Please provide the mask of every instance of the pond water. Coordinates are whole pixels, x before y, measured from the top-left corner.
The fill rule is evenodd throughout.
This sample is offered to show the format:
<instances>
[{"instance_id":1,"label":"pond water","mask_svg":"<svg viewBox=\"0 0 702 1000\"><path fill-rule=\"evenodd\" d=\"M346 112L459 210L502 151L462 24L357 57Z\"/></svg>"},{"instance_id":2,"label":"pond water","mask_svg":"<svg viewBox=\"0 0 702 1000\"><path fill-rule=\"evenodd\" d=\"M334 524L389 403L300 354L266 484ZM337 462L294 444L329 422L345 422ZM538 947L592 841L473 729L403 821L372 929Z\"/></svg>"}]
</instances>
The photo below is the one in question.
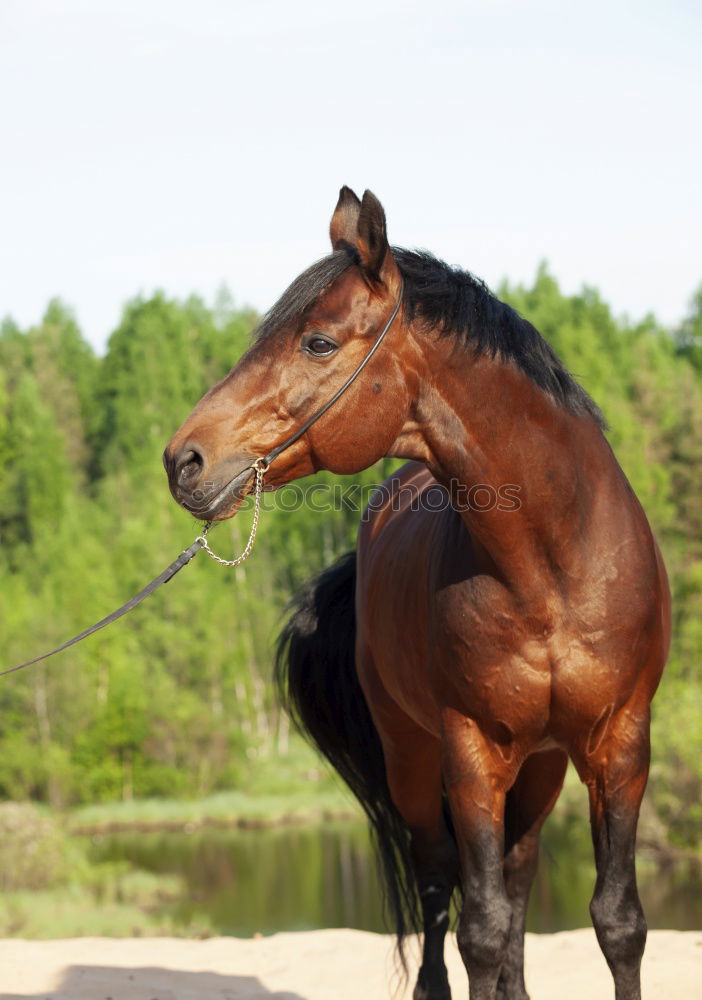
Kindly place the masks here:
<instances>
[{"instance_id":1,"label":"pond water","mask_svg":"<svg viewBox=\"0 0 702 1000\"><path fill-rule=\"evenodd\" d=\"M170 916L184 927L202 924L219 934L242 936L327 927L349 927L375 931L385 930L374 860L363 823L338 822L311 826L290 826L260 830L199 830L193 833L144 833L116 834L93 839L91 850L94 860L126 860L147 871L180 875L184 886L182 897L166 904ZM533 887L527 929L537 932L551 932L590 925L588 905L595 880L587 822L545 828L539 870ZM638 862L641 895L650 928L695 929L702 927L702 870L690 861L660 867L645 861Z\"/></svg>"}]
</instances>

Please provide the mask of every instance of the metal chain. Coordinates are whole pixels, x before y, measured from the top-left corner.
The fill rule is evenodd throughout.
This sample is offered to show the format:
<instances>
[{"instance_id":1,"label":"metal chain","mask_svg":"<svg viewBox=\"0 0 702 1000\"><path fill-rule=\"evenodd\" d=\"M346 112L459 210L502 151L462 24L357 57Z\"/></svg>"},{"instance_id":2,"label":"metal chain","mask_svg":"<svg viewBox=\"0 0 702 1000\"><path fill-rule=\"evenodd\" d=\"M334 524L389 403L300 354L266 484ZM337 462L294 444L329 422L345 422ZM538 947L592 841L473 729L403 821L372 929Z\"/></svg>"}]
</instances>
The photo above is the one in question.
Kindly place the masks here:
<instances>
[{"instance_id":1,"label":"metal chain","mask_svg":"<svg viewBox=\"0 0 702 1000\"><path fill-rule=\"evenodd\" d=\"M227 567L237 567L247 559L253 549L259 522L264 475L268 468L268 463L263 459L258 459L252 467L255 473L254 500L254 514L249 538L243 553L234 559L227 560L220 557L212 551L205 537L210 529L212 522L207 523L202 533L194 540L201 543L202 547L209 557L221 565Z\"/></svg>"}]
</instances>

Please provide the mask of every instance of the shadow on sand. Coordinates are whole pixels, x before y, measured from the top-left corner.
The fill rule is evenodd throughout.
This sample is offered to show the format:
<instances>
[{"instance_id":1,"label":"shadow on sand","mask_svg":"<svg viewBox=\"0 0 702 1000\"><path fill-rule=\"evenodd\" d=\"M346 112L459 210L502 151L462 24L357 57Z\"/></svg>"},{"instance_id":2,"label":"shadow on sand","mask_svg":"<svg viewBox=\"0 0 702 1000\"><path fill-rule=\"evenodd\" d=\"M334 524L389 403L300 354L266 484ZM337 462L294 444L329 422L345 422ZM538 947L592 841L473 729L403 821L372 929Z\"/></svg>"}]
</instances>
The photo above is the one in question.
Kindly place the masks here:
<instances>
[{"instance_id":1,"label":"shadow on sand","mask_svg":"<svg viewBox=\"0 0 702 1000\"><path fill-rule=\"evenodd\" d=\"M120 967L81 965L74 965L65 970L59 985L53 990L31 996L0 992L0 1000L306 1000L298 994L287 991L269 991L255 976L222 975L205 971L197 972L148 967Z\"/></svg>"}]
</instances>

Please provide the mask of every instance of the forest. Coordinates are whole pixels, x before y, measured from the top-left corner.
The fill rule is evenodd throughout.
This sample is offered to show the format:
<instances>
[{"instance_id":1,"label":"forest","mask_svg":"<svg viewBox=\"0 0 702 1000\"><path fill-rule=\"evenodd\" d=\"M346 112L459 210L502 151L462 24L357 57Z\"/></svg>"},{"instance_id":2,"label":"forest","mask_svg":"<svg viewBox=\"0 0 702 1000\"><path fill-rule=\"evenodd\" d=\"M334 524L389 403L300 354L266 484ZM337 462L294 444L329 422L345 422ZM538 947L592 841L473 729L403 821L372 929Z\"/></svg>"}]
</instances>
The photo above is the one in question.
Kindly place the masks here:
<instances>
[{"instance_id":1,"label":"forest","mask_svg":"<svg viewBox=\"0 0 702 1000\"><path fill-rule=\"evenodd\" d=\"M297 738L276 703L272 682L272 651L287 602L299 583L353 545L363 489L381 480L392 466L387 460L350 482L322 474L331 503L300 504L300 490L266 501L255 552L244 566L224 571L202 556L127 618L59 656L0 681L0 797L59 807L152 797L195 798L226 790L256 791L263 771L297 753ZM203 392L226 373L246 347L259 316L240 308L224 288L211 305L194 296L177 302L160 293L129 301L102 357L90 349L69 306L52 300L39 324L25 330L6 318L0 329L0 608L3 669L49 648L108 613L175 558L195 537L197 525L170 497L161 461L162 449ZM687 317L676 330L663 328L652 315L638 321L616 317L593 287L566 296L544 264L529 287L505 282L497 292L537 327L603 409L612 446L652 522L665 556L673 591L674 639L668 667L653 707L653 756L649 800L662 839L677 848L700 849L702 816L702 286L692 299ZM243 549L251 514L245 513L213 531L213 546L223 554Z\"/></svg>"}]
</instances>

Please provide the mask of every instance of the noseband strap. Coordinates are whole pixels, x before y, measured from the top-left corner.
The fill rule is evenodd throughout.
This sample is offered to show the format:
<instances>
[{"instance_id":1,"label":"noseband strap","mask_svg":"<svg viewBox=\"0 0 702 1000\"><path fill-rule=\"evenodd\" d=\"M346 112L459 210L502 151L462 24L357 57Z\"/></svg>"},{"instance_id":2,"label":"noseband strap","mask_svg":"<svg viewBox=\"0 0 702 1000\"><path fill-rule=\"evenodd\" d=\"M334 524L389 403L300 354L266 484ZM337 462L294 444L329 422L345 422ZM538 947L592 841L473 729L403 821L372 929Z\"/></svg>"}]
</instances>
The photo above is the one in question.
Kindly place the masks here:
<instances>
[{"instance_id":1,"label":"noseband strap","mask_svg":"<svg viewBox=\"0 0 702 1000\"><path fill-rule=\"evenodd\" d=\"M255 477L254 493L255 497L254 514L249 539L243 553L234 559L225 559L217 555L211 548L206 537L212 522L207 523L203 532L195 541L201 543L207 555L222 566L229 567L236 567L249 556L254 544L259 519L264 476L275 459L304 435L314 423L322 417L339 399L360 375L377 351L388 332L399 311L403 299L404 284L401 285L397 301L385 325L369 351L355 370L330 399L291 435L265 456L256 460L250 468ZM240 472L221 489L220 494L228 489L231 484L243 474Z\"/></svg>"}]
</instances>

